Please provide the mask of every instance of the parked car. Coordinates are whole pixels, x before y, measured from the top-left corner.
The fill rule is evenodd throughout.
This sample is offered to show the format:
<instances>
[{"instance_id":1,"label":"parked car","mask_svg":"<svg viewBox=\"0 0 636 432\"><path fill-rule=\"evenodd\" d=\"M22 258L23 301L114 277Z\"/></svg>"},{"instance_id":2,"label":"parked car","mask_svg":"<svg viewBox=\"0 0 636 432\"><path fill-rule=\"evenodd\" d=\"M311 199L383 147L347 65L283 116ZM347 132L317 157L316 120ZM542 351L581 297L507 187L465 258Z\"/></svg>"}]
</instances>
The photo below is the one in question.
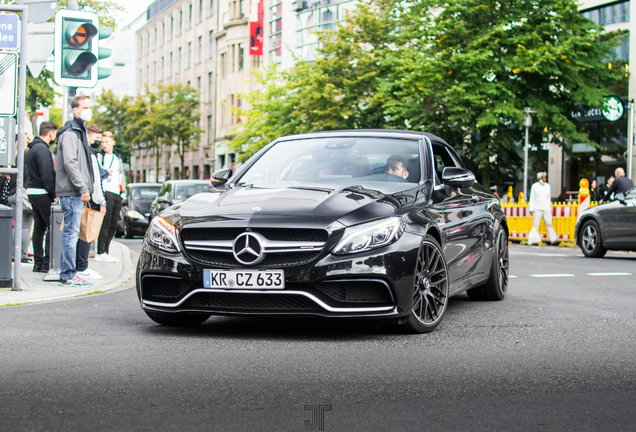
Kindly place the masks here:
<instances>
[{"instance_id":1,"label":"parked car","mask_svg":"<svg viewBox=\"0 0 636 432\"><path fill-rule=\"evenodd\" d=\"M165 325L197 325L212 315L315 315L327 317L372 318L406 332L423 333L435 330L444 316L450 296L466 291L471 299L500 300L506 295L509 275L508 227L497 197L478 183L450 145L433 134L409 131L363 130L326 132L283 137L272 142L245 163L234 176L231 170L219 170L212 176L217 187L169 208L152 220L137 267L137 293L143 310L153 321Z\"/></svg>"},{"instance_id":2,"label":"parked car","mask_svg":"<svg viewBox=\"0 0 636 432\"><path fill-rule=\"evenodd\" d=\"M165 182L154 201L151 203L149 220L151 220L162 211L173 205L183 202L188 198L198 193L212 188L212 182L209 180L170 180Z\"/></svg>"},{"instance_id":3,"label":"parked car","mask_svg":"<svg viewBox=\"0 0 636 432\"><path fill-rule=\"evenodd\" d=\"M608 250L625 250L636 251L636 186L625 193L619 193L613 201L589 208L582 212L575 226L575 241L586 257L603 257Z\"/></svg>"},{"instance_id":4,"label":"parked car","mask_svg":"<svg viewBox=\"0 0 636 432\"><path fill-rule=\"evenodd\" d=\"M123 201L118 224L115 233L117 237L131 238L135 235L145 235L149 222L148 216L151 204L156 197L161 188L161 184L145 183L133 183L127 185L126 195Z\"/></svg>"}]
</instances>

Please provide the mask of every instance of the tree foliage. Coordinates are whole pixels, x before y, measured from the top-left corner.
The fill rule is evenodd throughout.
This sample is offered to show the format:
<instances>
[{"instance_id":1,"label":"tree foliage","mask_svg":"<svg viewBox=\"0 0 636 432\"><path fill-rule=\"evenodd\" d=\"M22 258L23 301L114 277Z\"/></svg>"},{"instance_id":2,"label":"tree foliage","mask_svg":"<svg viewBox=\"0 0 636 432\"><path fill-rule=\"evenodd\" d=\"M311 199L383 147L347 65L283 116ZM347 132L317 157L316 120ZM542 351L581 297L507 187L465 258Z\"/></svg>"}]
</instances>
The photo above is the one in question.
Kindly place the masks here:
<instances>
[{"instance_id":1,"label":"tree foliage","mask_svg":"<svg viewBox=\"0 0 636 432\"><path fill-rule=\"evenodd\" d=\"M112 132L116 143L114 148L116 153L127 161L132 154L132 143L126 129L129 121L129 110L132 98L129 96L117 97L112 90L103 90L101 94L96 98L92 123L97 124L102 130Z\"/></svg>"},{"instance_id":2,"label":"tree foliage","mask_svg":"<svg viewBox=\"0 0 636 432\"><path fill-rule=\"evenodd\" d=\"M116 1L104 0L78 0L77 2L80 10L93 12L96 13L100 21L100 25L115 29L117 24L115 16L116 12L123 12L127 9ZM65 9L68 5L68 0L59 0L58 9Z\"/></svg>"},{"instance_id":3,"label":"tree foliage","mask_svg":"<svg viewBox=\"0 0 636 432\"><path fill-rule=\"evenodd\" d=\"M390 128L424 130L439 134L464 155L482 173L482 182L487 186L492 176L502 175L520 163L515 143L522 139L523 108L528 106L540 112L534 118L532 133L539 136L545 133L551 141L567 147L567 143L589 142L587 135L580 132L572 114L584 107L601 107L609 86L616 84L625 74L618 68L608 69L607 62L625 32L606 32L581 15L574 0L540 0L502 2L493 0L421 0L417 2L401 2L394 0L367 0L334 32L322 32L319 37L323 45L318 59L314 63L301 62L288 71L269 70L256 77L264 88L245 97L252 108L244 113L246 120L230 143L248 157L270 140L284 134L351 128ZM492 159L504 171L491 169Z\"/></svg>"},{"instance_id":4,"label":"tree foliage","mask_svg":"<svg viewBox=\"0 0 636 432\"><path fill-rule=\"evenodd\" d=\"M27 72L25 105L33 127L33 135L37 136L39 132L37 129L37 109L45 107L52 107L55 102L55 97L60 95L54 91L52 84L53 72L43 69L38 77L34 79L29 69Z\"/></svg>"}]
</instances>

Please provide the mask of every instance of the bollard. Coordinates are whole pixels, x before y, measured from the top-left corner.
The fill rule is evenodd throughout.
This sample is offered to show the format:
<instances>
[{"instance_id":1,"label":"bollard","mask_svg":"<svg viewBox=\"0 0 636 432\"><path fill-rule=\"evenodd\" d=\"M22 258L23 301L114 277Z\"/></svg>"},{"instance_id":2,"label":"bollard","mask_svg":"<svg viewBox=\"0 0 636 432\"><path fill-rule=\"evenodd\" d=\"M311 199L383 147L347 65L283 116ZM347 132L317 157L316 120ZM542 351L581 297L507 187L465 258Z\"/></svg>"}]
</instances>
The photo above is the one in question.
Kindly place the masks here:
<instances>
[{"instance_id":1,"label":"bollard","mask_svg":"<svg viewBox=\"0 0 636 432\"><path fill-rule=\"evenodd\" d=\"M63 213L59 200L51 204L51 213L49 231L50 235L49 244L49 254L50 260L48 273L44 277L43 281L58 281L60 273L60 264L61 250L62 232L60 229L64 220Z\"/></svg>"},{"instance_id":2,"label":"bollard","mask_svg":"<svg viewBox=\"0 0 636 432\"><path fill-rule=\"evenodd\" d=\"M0 242L0 288L9 288L13 287L12 266L12 253L13 245L11 241ZM12 228L13 208L4 205L0 205L0 235L4 238L12 239Z\"/></svg>"}]
</instances>

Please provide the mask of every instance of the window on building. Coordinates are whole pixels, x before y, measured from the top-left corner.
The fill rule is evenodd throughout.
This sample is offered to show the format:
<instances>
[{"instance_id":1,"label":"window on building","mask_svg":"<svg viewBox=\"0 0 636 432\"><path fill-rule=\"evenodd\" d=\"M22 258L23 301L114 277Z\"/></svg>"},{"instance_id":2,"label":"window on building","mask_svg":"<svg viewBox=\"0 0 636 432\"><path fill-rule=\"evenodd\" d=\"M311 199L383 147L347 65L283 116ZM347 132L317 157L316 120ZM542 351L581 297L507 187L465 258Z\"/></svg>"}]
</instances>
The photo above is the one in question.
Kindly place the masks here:
<instances>
[{"instance_id":1,"label":"window on building","mask_svg":"<svg viewBox=\"0 0 636 432\"><path fill-rule=\"evenodd\" d=\"M245 44L240 43L242 44L238 44L238 70L241 71L244 69L244 49L243 45Z\"/></svg>"},{"instance_id":2,"label":"window on building","mask_svg":"<svg viewBox=\"0 0 636 432\"><path fill-rule=\"evenodd\" d=\"M192 58L192 43L190 42L188 42L188 46L187 61L187 68L190 68L192 63L191 64Z\"/></svg>"},{"instance_id":3,"label":"window on building","mask_svg":"<svg viewBox=\"0 0 636 432\"><path fill-rule=\"evenodd\" d=\"M208 116L207 117L207 145L211 145L212 143L213 136L212 125L212 116L210 115Z\"/></svg>"},{"instance_id":4,"label":"window on building","mask_svg":"<svg viewBox=\"0 0 636 432\"><path fill-rule=\"evenodd\" d=\"M226 53L222 53L220 56L220 61L221 75L221 79L225 78L227 69L226 68Z\"/></svg>"},{"instance_id":5,"label":"window on building","mask_svg":"<svg viewBox=\"0 0 636 432\"><path fill-rule=\"evenodd\" d=\"M209 16L215 15L214 14L214 0L210 0L209 5Z\"/></svg>"},{"instance_id":6,"label":"window on building","mask_svg":"<svg viewBox=\"0 0 636 432\"><path fill-rule=\"evenodd\" d=\"M221 102L221 116L220 120L221 124L221 127L225 126L226 122L226 113L227 107L225 103L226 102Z\"/></svg>"},{"instance_id":7,"label":"window on building","mask_svg":"<svg viewBox=\"0 0 636 432\"><path fill-rule=\"evenodd\" d=\"M139 45L138 54L138 58L141 59L143 55L143 36L140 36L139 39Z\"/></svg>"},{"instance_id":8,"label":"window on building","mask_svg":"<svg viewBox=\"0 0 636 432\"><path fill-rule=\"evenodd\" d=\"M183 28L183 11L179 11L179 34L182 34Z\"/></svg>"},{"instance_id":9,"label":"window on building","mask_svg":"<svg viewBox=\"0 0 636 432\"><path fill-rule=\"evenodd\" d=\"M170 31L169 40L172 40L174 36L174 17L171 17L170 20Z\"/></svg>"},{"instance_id":10,"label":"window on building","mask_svg":"<svg viewBox=\"0 0 636 432\"><path fill-rule=\"evenodd\" d=\"M587 10L582 12L583 16L591 20L598 25L605 25L630 22L630 1L624 1L619 3L616 3Z\"/></svg>"},{"instance_id":11,"label":"window on building","mask_svg":"<svg viewBox=\"0 0 636 432\"><path fill-rule=\"evenodd\" d=\"M154 84L157 80L157 61L154 61L153 64L153 82Z\"/></svg>"},{"instance_id":12,"label":"window on building","mask_svg":"<svg viewBox=\"0 0 636 432\"><path fill-rule=\"evenodd\" d=\"M169 57L169 65L168 76L171 77L172 75L172 70L173 58L173 54L174 53L170 52Z\"/></svg>"},{"instance_id":13,"label":"window on building","mask_svg":"<svg viewBox=\"0 0 636 432\"><path fill-rule=\"evenodd\" d=\"M209 31L209 54L208 58L213 58L214 39L214 33L213 31Z\"/></svg>"},{"instance_id":14,"label":"window on building","mask_svg":"<svg viewBox=\"0 0 636 432\"><path fill-rule=\"evenodd\" d=\"M178 74L179 73L181 72L182 54L182 49L183 48L179 47L178 52L177 70Z\"/></svg>"},{"instance_id":15,"label":"window on building","mask_svg":"<svg viewBox=\"0 0 636 432\"><path fill-rule=\"evenodd\" d=\"M191 82L189 79L187 82L187 86L190 87L191 86Z\"/></svg>"},{"instance_id":16,"label":"window on building","mask_svg":"<svg viewBox=\"0 0 636 432\"><path fill-rule=\"evenodd\" d=\"M240 17L241 19L245 17L247 13L246 8L247 3L246 0L240 0Z\"/></svg>"},{"instance_id":17,"label":"window on building","mask_svg":"<svg viewBox=\"0 0 636 432\"><path fill-rule=\"evenodd\" d=\"M197 90L199 94L199 99L201 95L201 89L202 91L201 84L202 86L201 78L202 77L197 77Z\"/></svg>"},{"instance_id":18,"label":"window on building","mask_svg":"<svg viewBox=\"0 0 636 432\"><path fill-rule=\"evenodd\" d=\"M200 23L202 22L203 14L203 0L199 0L198 17L198 22Z\"/></svg>"},{"instance_id":19,"label":"window on building","mask_svg":"<svg viewBox=\"0 0 636 432\"><path fill-rule=\"evenodd\" d=\"M147 65L146 72L146 82L150 84L150 67L151 66Z\"/></svg>"},{"instance_id":20,"label":"window on building","mask_svg":"<svg viewBox=\"0 0 636 432\"><path fill-rule=\"evenodd\" d=\"M164 79L164 74L165 60L163 56L161 58L161 68L160 73L161 71L160 80L163 81Z\"/></svg>"},{"instance_id":21,"label":"window on building","mask_svg":"<svg viewBox=\"0 0 636 432\"><path fill-rule=\"evenodd\" d=\"M146 54L149 54L150 52L150 33L148 33L147 36L147 45Z\"/></svg>"},{"instance_id":22,"label":"window on building","mask_svg":"<svg viewBox=\"0 0 636 432\"><path fill-rule=\"evenodd\" d=\"M239 96L237 99L237 114L236 119L237 123L241 123L241 119L240 114L242 112L242 108L243 102L241 98Z\"/></svg>"},{"instance_id":23,"label":"window on building","mask_svg":"<svg viewBox=\"0 0 636 432\"><path fill-rule=\"evenodd\" d=\"M202 43L202 36L199 36L198 39L198 54L197 52L198 58L198 63L201 63L202 61L202 52L203 48Z\"/></svg>"},{"instance_id":24,"label":"window on building","mask_svg":"<svg viewBox=\"0 0 636 432\"><path fill-rule=\"evenodd\" d=\"M192 28L193 18L193 8L191 3L189 6L188 29L190 29Z\"/></svg>"},{"instance_id":25,"label":"window on building","mask_svg":"<svg viewBox=\"0 0 636 432\"><path fill-rule=\"evenodd\" d=\"M261 60L262 56L251 56L253 61L253 68L260 68L261 64Z\"/></svg>"},{"instance_id":26,"label":"window on building","mask_svg":"<svg viewBox=\"0 0 636 432\"><path fill-rule=\"evenodd\" d=\"M213 90L213 74L214 73L210 72L208 74L208 101L211 102L212 102Z\"/></svg>"},{"instance_id":27,"label":"window on building","mask_svg":"<svg viewBox=\"0 0 636 432\"><path fill-rule=\"evenodd\" d=\"M153 49L154 51L157 47L158 40L157 33L158 35L158 30L156 27L154 30L154 36Z\"/></svg>"},{"instance_id":28,"label":"window on building","mask_svg":"<svg viewBox=\"0 0 636 432\"><path fill-rule=\"evenodd\" d=\"M281 62L282 50L282 0L274 0L275 4L270 9L271 18L270 25L270 57L273 62Z\"/></svg>"},{"instance_id":29,"label":"window on building","mask_svg":"<svg viewBox=\"0 0 636 432\"><path fill-rule=\"evenodd\" d=\"M236 58L236 46L237 45L233 44L231 46L231 72L234 72L235 70Z\"/></svg>"},{"instance_id":30,"label":"window on building","mask_svg":"<svg viewBox=\"0 0 636 432\"><path fill-rule=\"evenodd\" d=\"M232 124L234 123L234 110L233 112L235 96L236 95L232 94L228 97L228 105L230 109L229 113L230 119L229 123Z\"/></svg>"},{"instance_id":31,"label":"window on building","mask_svg":"<svg viewBox=\"0 0 636 432\"><path fill-rule=\"evenodd\" d=\"M143 84L143 70L144 69L140 68L139 73L139 88L141 88Z\"/></svg>"}]
</instances>

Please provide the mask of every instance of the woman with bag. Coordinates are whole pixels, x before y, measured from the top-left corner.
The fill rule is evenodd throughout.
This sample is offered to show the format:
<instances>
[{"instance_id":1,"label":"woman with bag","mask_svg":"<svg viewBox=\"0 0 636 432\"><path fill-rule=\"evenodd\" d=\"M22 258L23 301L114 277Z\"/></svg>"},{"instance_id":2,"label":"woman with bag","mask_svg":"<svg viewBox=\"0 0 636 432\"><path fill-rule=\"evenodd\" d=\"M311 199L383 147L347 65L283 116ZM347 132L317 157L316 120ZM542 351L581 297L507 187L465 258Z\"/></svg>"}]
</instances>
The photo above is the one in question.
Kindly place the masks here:
<instances>
[{"instance_id":1,"label":"woman with bag","mask_svg":"<svg viewBox=\"0 0 636 432\"><path fill-rule=\"evenodd\" d=\"M93 177L94 183L90 201L86 204L81 220L79 237L77 245L76 264L76 270L81 277L99 280L103 278L98 272L88 267L88 258L92 244L96 239L101 227L101 222L106 211L106 202L102 188L99 165L96 157L97 153L96 150L101 144L101 139L102 129L96 125L92 124L87 126L87 137L91 150L90 160L93 171ZM95 235L86 237L87 232Z\"/></svg>"}]
</instances>

